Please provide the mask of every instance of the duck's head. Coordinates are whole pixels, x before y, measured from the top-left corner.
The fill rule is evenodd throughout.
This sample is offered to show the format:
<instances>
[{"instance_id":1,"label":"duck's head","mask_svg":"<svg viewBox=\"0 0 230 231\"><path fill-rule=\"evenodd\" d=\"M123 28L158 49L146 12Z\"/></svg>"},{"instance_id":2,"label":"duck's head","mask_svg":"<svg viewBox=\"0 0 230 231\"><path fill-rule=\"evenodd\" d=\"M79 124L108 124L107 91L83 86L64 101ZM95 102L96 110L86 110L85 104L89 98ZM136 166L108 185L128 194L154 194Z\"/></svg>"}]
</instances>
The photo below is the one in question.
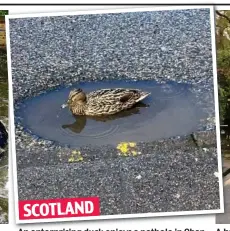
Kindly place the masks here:
<instances>
[{"instance_id":1,"label":"duck's head","mask_svg":"<svg viewBox=\"0 0 230 231\"><path fill-rule=\"evenodd\" d=\"M82 89L78 88L80 89L75 89L70 91L69 96L67 103L68 104L77 103L77 102L82 103L86 101L86 96L84 92L83 93Z\"/></svg>"}]
</instances>

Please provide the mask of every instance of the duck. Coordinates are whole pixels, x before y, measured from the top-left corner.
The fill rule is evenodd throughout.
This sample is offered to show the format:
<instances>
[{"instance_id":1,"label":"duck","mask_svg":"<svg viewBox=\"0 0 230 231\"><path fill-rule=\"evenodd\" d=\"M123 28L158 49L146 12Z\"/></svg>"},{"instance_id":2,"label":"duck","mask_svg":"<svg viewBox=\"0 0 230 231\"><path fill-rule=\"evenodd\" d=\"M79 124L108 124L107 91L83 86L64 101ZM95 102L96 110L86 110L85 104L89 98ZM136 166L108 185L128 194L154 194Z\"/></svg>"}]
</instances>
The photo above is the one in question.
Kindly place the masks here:
<instances>
[{"instance_id":1,"label":"duck","mask_svg":"<svg viewBox=\"0 0 230 231\"><path fill-rule=\"evenodd\" d=\"M132 108L136 104L144 99L151 94L149 92L145 92L139 89L116 88L112 89L102 89L91 92L87 94L80 88L74 89L70 91L67 103L68 106L73 115L97 116L113 115L122 111Z\"/></svg>"}]
</instances>

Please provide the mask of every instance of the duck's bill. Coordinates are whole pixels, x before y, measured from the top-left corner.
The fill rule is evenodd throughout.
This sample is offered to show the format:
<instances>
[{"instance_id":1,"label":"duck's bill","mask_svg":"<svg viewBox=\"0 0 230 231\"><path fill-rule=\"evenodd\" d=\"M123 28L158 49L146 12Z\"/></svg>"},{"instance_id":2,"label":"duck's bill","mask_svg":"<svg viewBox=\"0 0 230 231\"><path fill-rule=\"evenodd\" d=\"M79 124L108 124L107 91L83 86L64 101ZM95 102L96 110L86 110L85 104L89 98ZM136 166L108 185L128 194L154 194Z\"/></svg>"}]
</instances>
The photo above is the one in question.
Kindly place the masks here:
<instances>
[{"instance_id":1,"label":"duck's bill","mask_svg":"<svg viewBox=\"0 0 230 231\"><path fill-rule=\"evenodd\" d=\"M64 109L65 108L69 105L66 103L67 104L62 104L61 107L62 108Z\"/></svg>"}]
</instances>

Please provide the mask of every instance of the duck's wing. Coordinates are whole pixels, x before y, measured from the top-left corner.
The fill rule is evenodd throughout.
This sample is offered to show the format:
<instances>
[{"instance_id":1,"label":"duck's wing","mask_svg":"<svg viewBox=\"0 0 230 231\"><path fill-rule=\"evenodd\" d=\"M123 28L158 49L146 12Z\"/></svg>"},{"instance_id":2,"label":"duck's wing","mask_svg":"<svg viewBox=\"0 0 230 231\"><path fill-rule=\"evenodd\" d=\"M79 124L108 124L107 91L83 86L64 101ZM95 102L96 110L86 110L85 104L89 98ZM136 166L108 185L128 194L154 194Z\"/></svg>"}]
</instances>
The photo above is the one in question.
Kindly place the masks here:
<instances>
[{"instance_id":1,"label":"duck's wing","mask_svg":"<svg viewBox=\"0 0 230 231\"><path fill-rule=\"evenodd\" d=\"M89 93L87 96L87 106L88 114L95 114L100 115L104 114L108 115L109 114L113 114L117 113L122 110L130 108L139 101L146 97L149 93L144 93L140 90L136 89L131 89L118 88L114 89L104 89Z\"/></svg>"},{"instance_id":2,"label":"duck's wing","mask_svg":"<svg viewBox=\"0 0 230 231\"><path fill-rule=\"evenodd\" d=\"M117 88L113 89L102 89L95 91L91 92L88 94L87 95L88 98L93 98L104 97L102 98L106 97L113 96L116 94L119 94L123 92L124 92L125 89L120 88Z\"/></svg>"},{"instance_id":3,"label":"duck's wing","mask_svg":"<svg viewBox=\"0 0 230 231\"><path fill-rule=\"evenodd\" d=\"M122 103L124 103L132 99L133 97L134 99L135 93L133 92L126 92L128 93L124 93L124 95L119 98L119 101Z\"/></svg>"},{"instance_id":4,"label":"duck's wing","mask_svg":"<svg viewBox=\"0 0 230 231\"><path fill-rule=\"evenodd\" d=\"M95 101L95 100L99 100L101 101L115 103L117 102L124 103L130 100L134 97L136 99L138 99L141 95L141 90L137 89L130 89L120 88L116 88L114 89L103 89L89 93L87 96L87 99Z\"/></svg>"}]
</instances>

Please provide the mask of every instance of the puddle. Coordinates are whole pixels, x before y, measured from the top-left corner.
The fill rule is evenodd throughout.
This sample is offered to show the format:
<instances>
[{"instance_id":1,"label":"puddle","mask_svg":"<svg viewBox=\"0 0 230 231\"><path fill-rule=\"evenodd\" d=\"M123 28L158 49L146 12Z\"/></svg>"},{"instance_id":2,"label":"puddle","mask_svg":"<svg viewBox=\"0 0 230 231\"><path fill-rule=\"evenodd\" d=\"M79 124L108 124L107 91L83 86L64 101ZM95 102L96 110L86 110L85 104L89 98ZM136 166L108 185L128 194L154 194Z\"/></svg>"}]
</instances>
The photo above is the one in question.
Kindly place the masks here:
<instances>
[{"instance_id":1,"label":"puddle","mask_svg":"<svg viewBox=\"0 0 230 231\"><path fill-rule=\"evenodd\" d=\"M137 81L133 82L119 81L110 81L108 82L93 82L76 84L68 88L60 88L23 101L16 111L16 121L20 122L28 132L41 138L58 142L61 145L68 145L72 147L77 147L87 145L103 145L110 144L115 145L122 141L149 141L181 135L185 135L197 130L199 121L205 117L205 113L196 105L196 96L190 92L190 85L173 82L169 82L165 84L160 84L154 81ZM131 109L111 116L99 118L92 118L81 116L73 116L68 108L61 108L61 105L66 102L71 89L76 88L81 88L86 92L92 91L105 88L121 88L136 88L151 92L151 95Z\"/></svg>"}]
</instances>

